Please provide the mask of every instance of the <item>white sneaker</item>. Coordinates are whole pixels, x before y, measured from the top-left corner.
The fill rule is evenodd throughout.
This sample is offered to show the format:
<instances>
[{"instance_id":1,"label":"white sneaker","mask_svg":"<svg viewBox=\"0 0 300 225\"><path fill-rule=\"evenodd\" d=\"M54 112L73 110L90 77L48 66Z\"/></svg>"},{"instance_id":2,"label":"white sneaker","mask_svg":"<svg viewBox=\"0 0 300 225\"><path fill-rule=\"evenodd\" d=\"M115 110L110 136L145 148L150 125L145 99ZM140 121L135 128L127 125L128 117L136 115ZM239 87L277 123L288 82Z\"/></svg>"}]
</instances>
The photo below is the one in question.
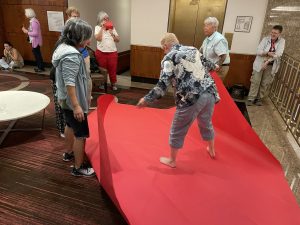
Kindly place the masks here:
<instances>
[{"instance_id":1,"label":"white sneaker","mask_svg":"<svg viewBox=\"0 0 300 225\"><path fill-rule=\"evenodd\" d=\"M113 87L112 85L112 90L115 91L119 90L118 89L115 85Z\"/></svg>"},{"instance_id":2,"label":"white sneaker","mask_svg":"<svg viewBox=\"0 0 300 225\"><path fill-rule=\"evenodd\" d=\"M82 166L78 169L77 170L74 166L71 173L74 176L95 176L95 172L93 168L88 167L86 168Z\"/></svg>"}]
</instances>

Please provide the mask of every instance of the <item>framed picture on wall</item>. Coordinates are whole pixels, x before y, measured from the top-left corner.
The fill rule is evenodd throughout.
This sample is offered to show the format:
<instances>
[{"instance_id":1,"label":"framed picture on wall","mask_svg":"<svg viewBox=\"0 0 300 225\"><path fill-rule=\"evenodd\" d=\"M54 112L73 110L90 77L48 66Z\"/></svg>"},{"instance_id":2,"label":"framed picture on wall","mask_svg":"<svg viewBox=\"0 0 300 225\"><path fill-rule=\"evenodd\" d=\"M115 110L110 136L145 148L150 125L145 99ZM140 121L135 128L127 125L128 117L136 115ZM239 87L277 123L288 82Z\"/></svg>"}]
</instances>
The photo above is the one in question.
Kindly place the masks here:
<instances>
[{"instance_id":1,"label":"framed picture on wall","mask_svg":"<svg viewBox=\"0 0 300 225\"><path fill-rule=\"evenodd\" d=\"M249 33L251 29L251 26L253 18L252 16L237 16L236 21L235 27L234 31L237 32L247 32Z\"/></svg>"}]
</instances>

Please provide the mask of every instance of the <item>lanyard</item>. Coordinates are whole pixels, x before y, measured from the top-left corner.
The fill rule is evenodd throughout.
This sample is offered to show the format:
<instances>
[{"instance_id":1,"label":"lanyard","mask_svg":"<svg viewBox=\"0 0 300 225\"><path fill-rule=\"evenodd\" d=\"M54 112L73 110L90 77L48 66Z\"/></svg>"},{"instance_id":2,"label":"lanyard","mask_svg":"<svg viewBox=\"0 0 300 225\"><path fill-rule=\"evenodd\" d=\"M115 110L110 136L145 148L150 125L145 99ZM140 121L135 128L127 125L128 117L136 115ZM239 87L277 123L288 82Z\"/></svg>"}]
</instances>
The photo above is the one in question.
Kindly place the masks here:
<instances>
[{"instance_id":1,"label":"lanyard","mask_svg":"<svg viewBox=\"0 0 300 225\"><path fill-rule=\"evenodd\" d=\"M278 40L273 40L275 41L271 40L271 46L269 52L275 52L275 42Z\"/></svg>"}]
</instances>

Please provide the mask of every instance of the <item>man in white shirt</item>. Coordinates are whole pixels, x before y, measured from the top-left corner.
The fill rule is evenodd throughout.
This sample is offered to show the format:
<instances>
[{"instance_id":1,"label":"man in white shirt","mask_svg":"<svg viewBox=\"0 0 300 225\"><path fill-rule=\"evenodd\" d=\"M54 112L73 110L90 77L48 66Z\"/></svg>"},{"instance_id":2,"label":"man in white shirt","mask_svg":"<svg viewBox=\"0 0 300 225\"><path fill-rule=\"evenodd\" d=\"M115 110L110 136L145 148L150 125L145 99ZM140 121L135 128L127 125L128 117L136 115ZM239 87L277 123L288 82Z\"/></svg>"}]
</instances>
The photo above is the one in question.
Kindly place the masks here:
<instances>
[{"instance_id":1,"label":"man in white shirt","mask_svg":"<svg viewBox=\"0 0 300 225\"><path fill-rule=\"evenodd\" d=\"M217 31L219 23L219 21L214 17L208 17L204 22L204 33L206 36L200 48L200 52L204 55L204 57L210 60L219 66L219 68L217 71L218 76L224 81L229 69L230 58L229 55L228 43L224 36Z\"/></svg>"},{"instance_id":2,"label":"man in white shirt","mask_svg":"<svg viewBox=\"0 0 300 225\"><path fill-rule=\"evenodd\" d=\"M251 84L249 92L248 97L247 105L254 105L262 106L262 99L268 95L268 91L279 68L280 64L280 59L283 53L285 45L285 40L281 36L283 28L281 25L277 25L272 28L271 34L268 36L263 38L258 47L257 52L256 58L253 65L253 72L251 78Z\"/></svg>"}]
</instances>

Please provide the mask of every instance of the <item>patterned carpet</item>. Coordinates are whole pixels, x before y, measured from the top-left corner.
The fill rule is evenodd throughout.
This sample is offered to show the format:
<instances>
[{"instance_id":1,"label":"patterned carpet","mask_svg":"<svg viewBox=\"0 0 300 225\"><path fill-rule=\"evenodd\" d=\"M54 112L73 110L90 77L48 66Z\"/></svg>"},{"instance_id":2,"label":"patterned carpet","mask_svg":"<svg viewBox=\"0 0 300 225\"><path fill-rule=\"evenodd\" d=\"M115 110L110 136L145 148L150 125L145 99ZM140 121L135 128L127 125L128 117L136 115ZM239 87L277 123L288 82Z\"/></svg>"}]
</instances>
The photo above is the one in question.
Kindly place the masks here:
<instances>
[{"instance_id":1,"label":"patterned carpet","mask_svg":"<svg viewBox=\"0 0 300 225\"><path fill-rule=\"evenodd\" d=\"M46 110L45 127L43 131L18 132L11 132L5 140L0 148L0 224L99 224L103 225L126 224L124 220L114 205L101 187L96 178L77 178L70 175L72 162L66 163L62 161L62 154L65 150L64 148L63 139L59 137L55 124L54 108L52 101ZM0 72L0 91L9 90L27 82L27 81L20 82L21 77L29 79L29 84L21 90L37 91L45 94L52 98L51 81L45 76L27 73L17 73L13 74L5 72ZM32 127L39 127L41 120L41 113L19 120L16 125L17 128ZM9 123L6 122L0 122L0 129L5 129ZM11 75L17 75L15 78Z\"/></svg>"},{"instance_id":2,"label":"patterned carpet","mask_svg":"<svg viewBox=\"0 0 300 225\"><path fill-rule=\"evenodd\" d=\"M55 124L54 106L52 100L52 95L51 82L47 76L30 73L25 73L17 72L13 73L2 71L0 73L0 91L3 91L18 87L24 90L40 92L45 94L51 98L51 102L46 110L45 127L43 131L25 132L13 132L9 134L0 148L0 224L99 224L103 225L120 224L126 224L123 218L99 184L95 178L76 178L70 175L70 166L73 163L66 163L62 161L62 154L65 150L64 148L63 139L59 137ZM117 96L119 103L136 105L134 104L149 91L144 89L124 87L115 92L108 91L109 94L113 94ZM17 121L16 128L32 127L36 127L40 126L41 118L41 113ZM150 107L163 108L174 107L174 98L170 95L166 95ZM0 129L5 129L9 123L6 122L0 122ZM99 94L93 94L92 106L95 106L96 100Z\"/></svg>"}]
</instances>

